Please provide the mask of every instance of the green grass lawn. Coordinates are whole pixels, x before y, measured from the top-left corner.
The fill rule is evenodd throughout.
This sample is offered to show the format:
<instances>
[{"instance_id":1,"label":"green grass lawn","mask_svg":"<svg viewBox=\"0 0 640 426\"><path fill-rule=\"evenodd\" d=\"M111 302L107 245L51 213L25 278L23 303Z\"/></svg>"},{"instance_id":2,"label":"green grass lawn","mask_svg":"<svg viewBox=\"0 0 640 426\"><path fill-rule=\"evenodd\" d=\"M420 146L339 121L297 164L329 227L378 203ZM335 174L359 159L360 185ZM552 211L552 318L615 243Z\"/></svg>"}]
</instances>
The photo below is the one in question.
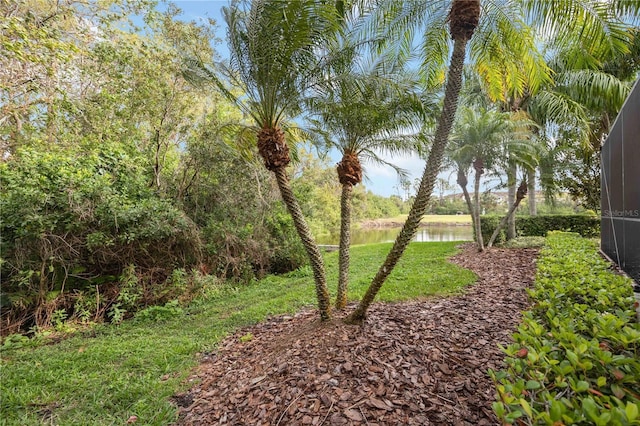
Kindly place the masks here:
<instances>
[{"instance_id":1,"label":"green grass lawn","mask_svg":"<svg viewBox=\"0 0 640 426\"><path fill-rule=\"evenodd\" d=\"M166 425L175 420L176 410L169 402L170 396L189 387L183 382L198 360L198 354L215 349L217 343L235 329L262 321L268 316L294 312L302 307L315 304L312 274L308 267L283 276L270 276L251 285L236 287L227 286L206 300L197 302L176 317L157 322L132 320L117 326L100 326L89 333L69 338L59 343L35 348L6 349L2 351L0 390L0 425L58 424L63 425L123 425L131 415L139 416L136 425ZM384 301L398 301L459 292L477 278L473 273L445 261L456 252L456 242L441 243L411 243L405 256L380 292L378 299ZM390 248L390 243L353 247L352 255L350 299L355 300L360 297ZM328 281L335 287L337 280L337 252L326 254Z\"/></svg>"}]
</instances>

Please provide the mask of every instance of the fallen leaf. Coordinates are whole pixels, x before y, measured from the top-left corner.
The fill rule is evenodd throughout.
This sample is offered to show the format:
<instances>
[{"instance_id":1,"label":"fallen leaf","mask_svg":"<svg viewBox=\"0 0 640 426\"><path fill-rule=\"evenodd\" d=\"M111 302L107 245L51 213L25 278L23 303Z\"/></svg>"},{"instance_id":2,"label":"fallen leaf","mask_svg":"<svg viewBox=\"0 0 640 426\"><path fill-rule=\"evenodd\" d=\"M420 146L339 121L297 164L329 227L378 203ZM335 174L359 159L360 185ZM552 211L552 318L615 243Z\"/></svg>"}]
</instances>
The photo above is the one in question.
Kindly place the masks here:
<instances>
[{"instance_id":1,"label":"fallen leaf","mask_svg":"<svg viewBox=\"0 0 640 426\"><path fill-rule=\"evenodd\" d=\"M254 378L250 380L251 385L254 385L260 382L266 378L266 375L262 375Z\"/></svg>"},{"instance_id":2,"label":"fallen leaf","mask_svg":"<svg viewBox=\"0 0 640 426\"><path fill-rule=\"evenodd\" d=\"M350 419L356 421L363 421L362 414L361 416L360 412L353 409L348 409L344 411L344 415Z\"/></svg>"},{"instance_id":3,"label":"fallen leaf","mask_svg":"<svg viewBox=\"0 0 640 426\"><path fill-rule=\"evenodd\" d=\"M393 409L386 404L386 403L381 400L371 397L368 401L370 405L379 409L390 411Z\"/></svg>"}]
</instances>

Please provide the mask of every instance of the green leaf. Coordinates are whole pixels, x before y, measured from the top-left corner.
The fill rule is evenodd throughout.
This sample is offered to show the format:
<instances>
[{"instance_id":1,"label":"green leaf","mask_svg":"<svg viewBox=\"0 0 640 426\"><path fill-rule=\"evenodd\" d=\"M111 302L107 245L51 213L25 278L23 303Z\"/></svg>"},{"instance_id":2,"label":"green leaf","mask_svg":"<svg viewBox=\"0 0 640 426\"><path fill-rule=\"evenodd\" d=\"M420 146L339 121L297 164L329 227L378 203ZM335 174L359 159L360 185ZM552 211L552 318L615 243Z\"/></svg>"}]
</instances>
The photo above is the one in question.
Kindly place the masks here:
<instances>
[{"instance_id":1,"label":"green leaf","mask_svg":"<svg viewBox=\"0 0 640 426\"><path fill-rule=\"evenodd\" d=\"M578 392L583 392L588 390L589 388L589 383L585 381L578 381L575 389Z\"/></svg>"},{"instance_id":2,"label":"green leaf","mask_svg":"<svg viewBox=\"0 0 640 426\"><path fill-rule=\"evenodd\" d=\"M492 404L493 411L499 419L503 419L506 410L505 409L504 404L501 402L497 401Z\"/></svg>"},{"instance_id":3,"label":"green leaf","mask_svg":"<svg viewBox=\"0 0 640 426\"><path fill-rule=\"evenodd\" d=\"M541 386L540 382L534 380L530 380L526 382L526 389L531 390L540 389L541 387Z\"/></svg>"},{"instance_id":4,"label":"green leaf","mask_svg":"<svg viewBox=\"0 0 640 426\"><path fill-rule=\"evenodd\" d=\"M558 421L562 419L562 415L565 410L565 406L561 402L557 400L553 400L551 403L550 412L551 420L554 421Z\"/></svg>"},{"instance_id":5,"label":"green leaf","mask_svg":"<svg viewBox=\"0 0 640 426\"><path fill-rule=\"evenodd\" d=\"M639 409L638 408L638 404L637 404L630 401L626 403L625 412L628 420L630 421L634 421L638 416Z\"/></svg>"},{"instance_id":6,"label":"green leaf","mask_svg":"<svg viewBox=\"0 0 640 426\"><path fill-rule=\"evenodd\" d=\"M598 409L596 404L592 398L585 398L582 402L582 408L593 421L597 421L598 419Z\"/></svg>"},{"instance_id":7,"label":"green leaf","mask_svg":"<svg viewBox=\"0 0 640 426\"><path fill-rule=\"evenodd\" d=\"M618 398L620 399L624 398L625 394L625 391L618 385L614 383L614 384L611 385L611 390L614 395Z\"/></svg>"},{"instance_id":8,"label":"green leaf","mask_svg":"<svg viewBox=\"0 0 640 426\"><path fill-rule=\"evenodd\" d=\"M529 417L533 417L533 415L532 410L530 405L525 399L521 398L519 401L520 404L523 408L525 412Z\"/></svg>"},{"instance_id":9,"label":"green leaf","mask_svg":"<svg viewBox=\"0 0 640 426\"><path fill-rule=\"evenodd\" d=\"M569 350L566 351L566 356L573 366L574 365L578 364L578 357L573 351Z\"/></svg>"}]
</instances>

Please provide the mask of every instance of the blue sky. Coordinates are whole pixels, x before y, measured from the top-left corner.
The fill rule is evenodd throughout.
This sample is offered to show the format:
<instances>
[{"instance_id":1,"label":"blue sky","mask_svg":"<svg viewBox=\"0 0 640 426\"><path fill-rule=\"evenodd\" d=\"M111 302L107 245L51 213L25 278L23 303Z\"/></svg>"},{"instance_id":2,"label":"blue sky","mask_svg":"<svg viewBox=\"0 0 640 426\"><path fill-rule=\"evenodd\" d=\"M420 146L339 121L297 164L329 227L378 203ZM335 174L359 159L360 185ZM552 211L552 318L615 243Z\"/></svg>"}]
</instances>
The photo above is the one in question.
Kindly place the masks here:
<instances>
[{"instance_id":1,"label":"blue sky","mask_svg":"<svg viewBox=\"0 0 640 426\"><path fill-rule=\"evenodd\" d=\"M221 7L228 5L228 0L204 0L200 1L172 1L183 11L182 18L187 21L206 22L208 18L212 18L218 23L217 35L223 42L215 47L222 58L227 58L229 53L225 41L226 31L225 24L221 14ZM363 183L368 190L380 195L387 196L398 193L397 187L399 183L396 173L393 168L369 164L365 164L366 179ZM416 156L401 156L403 157L388 158L389 161L404 169L409 173L411 182L420 177L424 168L425 162ZM335 163L339 161L339 156L336 152L332 157ZM445 179L449 179L449 172L439 175ZM162 5L158 8L163 9Z\"/></svg>"}]
</instances>

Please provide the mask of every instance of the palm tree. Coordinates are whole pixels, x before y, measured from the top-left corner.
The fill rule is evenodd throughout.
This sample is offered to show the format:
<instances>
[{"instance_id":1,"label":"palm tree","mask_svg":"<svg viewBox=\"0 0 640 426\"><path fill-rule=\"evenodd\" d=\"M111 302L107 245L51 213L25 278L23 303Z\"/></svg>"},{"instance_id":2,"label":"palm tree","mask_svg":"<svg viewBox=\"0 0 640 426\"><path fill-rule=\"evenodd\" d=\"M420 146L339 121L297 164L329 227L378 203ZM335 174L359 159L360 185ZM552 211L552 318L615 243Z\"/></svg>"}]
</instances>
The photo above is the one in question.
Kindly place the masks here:
<instances>
[{"instance_id":1,"label":"palm tree","mask_svg":"<svg viewBox=\"0 0 640 426\"><path fill-rule=\"evenodd\" d=\"M342 309L346 306L348 282L351 214L351 202L353 187L362 181L363 173L362 163L371 162L391 166L402 176L405 172L381 158L380 154L395 154L412 151L416 144L412 129L422 122L420 115L422 108L422 102L414 93L411 81L405 76L397 73L386 75L382 74L384 68L380 62L374 62L373 68L369 67L362 72L355 72L351 69L328 80L318 95L309 99L308 103L314 126L318 132L327 135L327 148L336 148L343 156L337 167L338 179L342 186L341 203L341 221L339 251L339 277L336 301L336 308Z\"/></svg>"},{"instance_id":2,"label":"palm tree","mask_svg":"<svg viewBox=\"0 0 640 426\"><path fill-rule=\"evenodd\" d=\"M228 64L218 64L217 72L194 60L190 60L185 74L191 81L208 82L238 106L244 114L252 119L251 131L257 136L257 147L266 168L274 173L282 198L290 213L310 261L314 277L320 315L322 320L330 319L330 302L322 256L292 191L286 169L291 160L290 148L285 139L286 132L292 130L287 121L301 113L301 95L313 84L319 62L316 52L325 36L337 29L335 7L308 0L291 2L263 0L244 1L233 0L231 4L223 9L224 18L228 26L227 37L230 50L230 60ZM226 81L219 77L218 72L223 75ZM228 81L235 89L227 87Z\"/></svg>"},{"instance_id":3,"label":"palm tree","mask_svg":"<svg viewBox=\"0 0 640 426\"><path fill-rule=\"evenodd\" d=\"M478 106L462 108L454 127L448 156L457 166L459 176L458 181L465 195L469 210L472 215L472 221L475 231L475 236L479 251L484 251L484 246L480 223L480 185L482 176L487 168L491 169L501 153L501 145L506 135L507 131L511 129L509 114L484 109ZM475 172L474 181L474 190L473 205L466 189L467 177L464 173L467 169L472 165Z\"/></svg>"},{"instance_id":4,"label":"palm tree","mask_svg":"<svg viewBox=\"0 0 640 426\"><path fill-rule=\"evenodd\" d=\"M416 230L430 197L456 110L466 46L471 39L470 54L476 70L483 80L491 99L505 99L508 92L521 95L527 92L536 93L545 82L551 81L549 70L537 48L533 30L526 24L527 18L535 27L542 28L550 38L561 32L576 34L575 29L590 28L582 40L582 48L589 53L601 49L624 50L624 25L620 25L622 14L632 15L640 9L638 2L600 2L595 6L590 2L583 6L580 0L562 0L550 2L538 2L508 1L501 3L491 1L483 2L481 11L480 0L453 0L449 9L443 2L401 2L389 0L378 3L367 24L363 25L364 31L375 35L379 46L383 51L387 41L396 42L387 52L396 55L409 54L417 27L425 30L421 50L423 61L422 70L428 83L436 84L444 74L443 65L450 52L445 23L449 23L450 35L454 42L446 83L443 109L418 192L408 218L385 261L377 273L359 306L346 320L353 322L362 321L370 304L401 256ZM477 28L477 36L471 38Z\"/></svg>"},{"instance_id":5,"label":"palm tree","mask_svg":"<svg viewBox=\"0 0 640 426\"><path fill-rule=\"evenodd\" d=\"M562 147L571 147L570 157L583 156L588 169L594 150L598 151L611 122L624 101L631 88L629 80L634 81L633 63L640 63L637 58L640 51L640 39L638 30L629 31L630 51L627 53L613 51L597 59L603 64L595 65L587 61L577 62L574 45L555 52L549 63L555 74L554 82L543 86L537 94L526 94L510 106L525 114L535 123L536 145L538 149L538 162L541 166L540 173L542 187L548 195L552 196L556 183L553 178L557 170L553 170L553 165L566 163L555 157L563 151ZM535 204L536 168L531 166L527 171L527 177L529 204L529 213L534 216L536 212ZM562 135L569 136L570 141L562 141ZM564 167L559 174L564 174L568 168ZM594 117L593 111L598 111Z\"/></svg>"},{"instance_id":6,"label":"palm tree","mask_svg":"<svg viewBox=\"0 0 640 426\"><path fill-rule=\"evenodd\" d=\"M478 24L480 13L480 0L454 0L449 15L449 25L451 37L455 42L446 84L442 114L438 120L434 139L424 172L413 204L406 221L385 261L377 273L367 291L355 311L351 313L347 319L348 322L360 322L365 318L366 312L382 285L397 263L415 234L421 220L424 215L439 171L450 130L453 123L457 107L457 102L462 82L462 73L466 46Z\"/></svg>"},{"instance_id":7,"label":"palm tree","mask_svg":"<svg viewBox=\"0 0 640 426\"><path fill-rule=\"evenodd\" d=\"M491 248L500 232L511 218L514 216L515 211L518 207L521 202L527 195L528 187L526 179L525 178L517 188L515 197L515 201L510 205L506 216L502 218L498 225L490 237L486 247Z\"/></svg>"}]
</instances>

